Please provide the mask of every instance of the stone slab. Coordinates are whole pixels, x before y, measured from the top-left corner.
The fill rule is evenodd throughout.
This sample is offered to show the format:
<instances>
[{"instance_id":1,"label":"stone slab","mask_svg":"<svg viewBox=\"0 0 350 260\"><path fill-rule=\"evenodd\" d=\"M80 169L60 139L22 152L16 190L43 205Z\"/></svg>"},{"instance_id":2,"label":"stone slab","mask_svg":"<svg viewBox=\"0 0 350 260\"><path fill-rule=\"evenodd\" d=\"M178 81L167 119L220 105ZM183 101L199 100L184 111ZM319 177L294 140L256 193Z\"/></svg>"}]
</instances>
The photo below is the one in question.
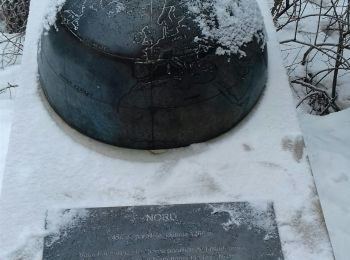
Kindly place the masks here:
<instances>
[{"instance_id":1,"label":"stone slab","mask_svg":"<svg viewBox=\"0 0 350 260\"><path fill-rule=\"evenodd\" d=\"M68 225L60 230L59 234L53 234L45 238L44 260L85 259L108 260L116 259L181 260L208 260L212 259L249 260L253 259L266 260L282 260L283 256L276 223L273 203L263 203L256 205L245 202L229 203L195 204L153 206L97 208L75 210L76 220L73 225ZM70 214L72 210L55 211L54 217L64 219ZM51 223L49 217L47 223Z\"/></svg>"}]
</instances>

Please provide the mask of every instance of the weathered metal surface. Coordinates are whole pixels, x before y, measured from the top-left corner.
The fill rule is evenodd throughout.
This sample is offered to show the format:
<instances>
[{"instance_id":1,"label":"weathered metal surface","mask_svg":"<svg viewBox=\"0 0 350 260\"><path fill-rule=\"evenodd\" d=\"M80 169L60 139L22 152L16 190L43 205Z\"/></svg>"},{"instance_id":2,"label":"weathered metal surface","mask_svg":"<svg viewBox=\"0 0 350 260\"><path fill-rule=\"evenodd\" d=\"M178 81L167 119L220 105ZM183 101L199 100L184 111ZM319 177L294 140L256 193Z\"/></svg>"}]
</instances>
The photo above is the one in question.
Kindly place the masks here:
<instances>
[{"instance_id":1,"label":"weathered metal surface","mask_svg":"<svg viewBox=\"0 0 350 260\"><path fill-rule=\"evenodd\" d=\"M231 55L216 55L216 42L199 43L194 39L201 34L200 28L181 1L106 1L67 1L56 22L57 30L53 28L42 37L39 58L39 71L41 84L50 104L59 115L70 125L86 135L107 143L123 147L142 149L159 149L180 147L211 139L229 130L243 118L252 108L259 98L265 86L267 71L267 54L257 38L242 48L247 56ZM121 2L125 2L123 7L117 5Z\"/></svg>"}]
</instances>

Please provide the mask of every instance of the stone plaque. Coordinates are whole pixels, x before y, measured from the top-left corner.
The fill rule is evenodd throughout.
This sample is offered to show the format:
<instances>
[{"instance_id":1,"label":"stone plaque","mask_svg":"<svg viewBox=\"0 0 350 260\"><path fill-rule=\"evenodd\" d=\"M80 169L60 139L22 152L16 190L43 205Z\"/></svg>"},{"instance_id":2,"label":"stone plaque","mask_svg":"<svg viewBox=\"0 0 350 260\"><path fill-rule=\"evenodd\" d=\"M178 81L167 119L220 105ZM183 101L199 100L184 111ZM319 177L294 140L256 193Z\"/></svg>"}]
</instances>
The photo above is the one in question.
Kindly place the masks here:
<instances>
[{"instance_id":1,"label":"stone plaque","mask_svg":"<svg viewBox=\"0 0 350 260\"><path fill-rule=\"evenodd\" d=\"M75 209L65 210L48 215L46 223L47 230L57 230L45 238L43 260L89 259L108 260L112 259L179 260L215 260L219 259L242 260L282 260L283 256L272 203L265 203L253 204L245 202L229 203L196 204L178 205L125 207L107 208Z\"/></svg>"}]
</instances>

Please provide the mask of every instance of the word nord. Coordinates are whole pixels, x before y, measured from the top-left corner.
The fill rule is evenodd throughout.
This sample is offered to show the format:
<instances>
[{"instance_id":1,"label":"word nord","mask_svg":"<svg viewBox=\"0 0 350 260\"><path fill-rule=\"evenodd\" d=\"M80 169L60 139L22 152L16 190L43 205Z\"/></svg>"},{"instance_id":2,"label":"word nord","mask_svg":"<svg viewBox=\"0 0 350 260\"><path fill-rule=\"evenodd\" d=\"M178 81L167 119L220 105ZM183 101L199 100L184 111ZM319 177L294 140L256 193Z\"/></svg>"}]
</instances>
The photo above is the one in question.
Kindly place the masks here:
<instances>
[{"instance_id":1,"label":"word nord","mask_svg":"<svg viewBox=\"0 0 350 260\"><path fill-rule=\"evenodd\" d=\"M176 221L177 219L177 215L174 213L170 213L166 214L147 214L145 217L146 221L149 222L167 222Z\"/></svg>"}]
</instances>

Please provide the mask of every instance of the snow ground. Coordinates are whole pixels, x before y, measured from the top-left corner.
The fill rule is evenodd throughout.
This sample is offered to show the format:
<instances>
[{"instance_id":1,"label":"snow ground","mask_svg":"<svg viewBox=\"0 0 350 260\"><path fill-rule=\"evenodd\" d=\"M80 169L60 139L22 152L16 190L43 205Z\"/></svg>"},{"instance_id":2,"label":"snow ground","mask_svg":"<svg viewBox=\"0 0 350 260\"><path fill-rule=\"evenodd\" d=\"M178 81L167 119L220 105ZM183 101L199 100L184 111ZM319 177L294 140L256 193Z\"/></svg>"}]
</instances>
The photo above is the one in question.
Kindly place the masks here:
<instances>
[{"instance_id":1,"label":"snow ground","mask_svg":"<svg viewBox=\"0 0 350 260\"><path fill-rule=\"evenodd\" d=\"M303 130L313 171L322 201L321 201L325 214L326 220L336 254L338 260L348 260L348 246L350 243L350 234L348 225L350 208L349 205L349 185L350 153L349 155L350 138L349 134L350 130L350 109L345 111L322 118L303 115L300 116ZM6 98L0 101L0 125L1 129L0 146L0 180L1 178L1 156L4 157L8 140L6 137L10 131L10 127L13 101ZM2 135L4 129L5 135Z\"/></svg>"},{"instance_id":2,"label":"snow ground","mask_svg":"<svg viewBox=\"0 0 350 260\"><path fill-rule=\"evenodd\" d=\"M13 111L13 101L11 100L0 100L0 128L1 132L0 137L0 195L1 193L2 179L5 163L5 159L7 154L10 131L11 127Z\"/></svg>"},{"instance_id":3,"label":"snow ground","mask_svg":"<svg viewBox=\"0 0 350 260\"><path fill-rule=\"evenodd\" d=\"M288 90L288 81L278 52L270 51L269 55L271 66L267 88L261 101L253 112L238 126L228 133L212 141L181 149L171 150L159 155L155 155L146 151L135 151L115 148L99 143L81 135L71 129L50 110L38 90L36 73L37 69L35 47L40 35L42 0L32 0L31 11L21 69L21 91L17 98L4 179L0 204L1 211L0 218L0 253L4 259L40 259L42 247L42 239L45 235L44 222L46 210L52 208L65 208L190 203L230 201L273 201L275 208L283 248L286 260L304 259L311 260L323 260L333 259L333 255L319 206L319 201L306 157L291 94ZM270 40L268 44L271 50L278 49L278 45L268 10L264 9Z\"/></svg>"},{"instance_id":4,"label":"snow ground","mask_svg":"<svg viewBox=\"0 0 350 260\"><path fill-rule=\"evenodd\" d=\"M16 89L10 89L12 90L7 92L0 95L0 195L1 193L2 179L5 163L5 159L7 154L9 138L11 128L13 113L14 102L16 94ZM7 68L4 70L0 71L0 89L7 86L8 82L14 85L17 84L18 76L17 72L21 66L13 66Z\"/></svg>"},{"instance_id":5,"label":"snow ground","mask_svg":"<svg viewBox=\"0 0 350 260\"><path fill-rule=\"evenodd\" d=\"M350 224L350 128L350 108L341 112L322 117L300 114L300 119L314 176L318 190L325 217L326 222L337 260L345 260L349 259L350 232L349 222Z\"/></svg>"},{"instance_id":6,"label":"snow ground","mask_svg":"<svg viewBox=\"0 0 350 260\"><path fill-rule=\"evenodd\" d=\"M305 139L310 161L324 212L326 222L337 260L349 260L350 230L349 224L350 222L350 108L339 113L323 117L312 116L307 114L303 114L303 111L311 111L310 106L305 102L299 109L299 118ZM289 76L293 79L305 76L306 72L313 73L326 68L329 64L324 55L319 54L311 55L312 58L308 66L302 66L297 62L300 61L308 47L302 47L294 42L281 46L284 62L288 69ZM306 42L315 40L315 33L317 29L318 17L311 15L319 12L317 5L321 1L312 1L304 8L304 15L310 15L309 17L300 21L298 35L298 39ZM350 104L350 74L346 72L339 75L338 88L338 97L337 104L342 108L347 108ZM295 24L291 23L277 34L280 41L291 39L295 29ZM319 42L324 40L328 43L337 42L338 39L336 34L326 34L323 30L317 35ZM323 79L324 88L332 85L332 73ZM305 94L300 86L294 86L294 90L297 96L303 97ZM321 22L321 26L327 25L327 20ZM330 1L323 1L323 6L326 6ZM345 54L348 58L350 55L348 49ZM274 1L269 1L270 7Z\"/></svg>"}]
</instances>

